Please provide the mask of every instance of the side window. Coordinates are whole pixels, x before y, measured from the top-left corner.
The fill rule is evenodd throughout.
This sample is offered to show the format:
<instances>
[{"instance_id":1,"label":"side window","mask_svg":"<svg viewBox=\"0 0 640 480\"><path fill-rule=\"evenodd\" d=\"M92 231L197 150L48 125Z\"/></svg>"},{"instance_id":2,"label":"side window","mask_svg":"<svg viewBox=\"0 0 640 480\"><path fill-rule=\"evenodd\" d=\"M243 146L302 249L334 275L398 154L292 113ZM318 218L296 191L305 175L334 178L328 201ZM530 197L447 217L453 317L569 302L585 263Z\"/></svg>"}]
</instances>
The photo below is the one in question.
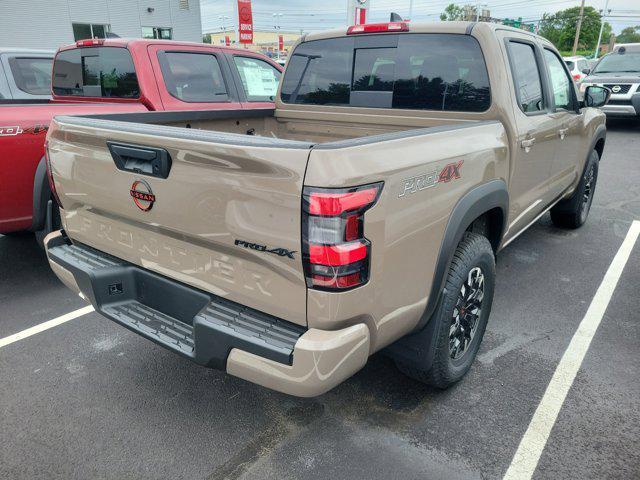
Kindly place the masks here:
<instances>
[{"instance_id":1,"label":"side window","mask_svg":"<svg viewBox=\"0 0 640 480\"><path fill-rule=\"evenodd\" d=\"M554 99L556 108L560 108L568 110L572 110L572 83L565 71L558 57L550 50L544 49L544 54L548 67L553 90Z\"/></svg>"},{"instance_id":2,"label":"side window","mask_svg":"<svg viewBox=\"0 0 640 480\"><path fill-rule=\"evenodd\" d=\"M533 113L544 110L544 104L541 78L535 55L534 47L529 44L512 41L509 46L511 62L516 90L520 107L525 113Z\"/></svg>"},{"instance_id":3,"label":"side window","mask_svg":"<svg viewBox=\"0 0 640 480\"><path fill-rule=\"evenodd\" d=\"M278 86L281 75L280 71L265 61L250 57L234 56L234 61L241 79L244 91L247 97L248 101L273 101L277 93Z\"/></svg>"},{"instance_id":4,"label":"side window","mask_svg":"<svg viewBox=\"0 0 640 480\"><path fill-rule=\"evenodd\" d=\"M51 73L53 60L50 58L21 58L13 57L9 59L9 64L16 84L19 89L27 93L37 95L50 95Z\"/></svg>"},{"instance_id":5,"label":"side window","mask_svg":"<svg viewBox=\"0 0 640 480\"><path fill-rule=\"evenodd\" d=\"M578 69L581 73L584 69L588 68L588 64L586 61L582 60L581 59L578 63Z\"/></svg>"},{"instance_id":6,"label":"side window","mask_svg":"<svg viewBox=\"0 0 640 480\"><path fill-rule=\"evenodd\" d=\"M185 102L202 103L228 101L228 95L224 79L217 58L213 55L204 53L180 52L173 52L165 51L157 54L167 90L172 96Z\"/></svg>"}]
</instances>

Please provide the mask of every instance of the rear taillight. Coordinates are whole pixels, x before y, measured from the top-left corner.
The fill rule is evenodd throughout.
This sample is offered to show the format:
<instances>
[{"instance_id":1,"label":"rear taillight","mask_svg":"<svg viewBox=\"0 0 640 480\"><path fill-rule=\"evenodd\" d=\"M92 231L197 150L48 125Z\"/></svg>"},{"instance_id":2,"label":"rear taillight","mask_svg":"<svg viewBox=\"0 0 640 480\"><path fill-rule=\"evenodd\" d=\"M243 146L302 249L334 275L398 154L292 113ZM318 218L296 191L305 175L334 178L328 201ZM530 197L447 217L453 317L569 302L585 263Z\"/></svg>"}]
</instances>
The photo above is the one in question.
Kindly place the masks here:
<instances>
[{"instance_id":1,"label":"rear taillight","mask_svg":"<svg viewBox=\"0 0 640 480\"><path fill-rule=\"evenodd\" d=\"M368 281L369 273L371 244L364 236L364 213L376 203L383 186L382 182L348 189L328 189L305 187L303 194L303 223L302 227L303 261L308 288L334 291L350 289L362 285Z\"/></svg>"},{"instance_id":2,"label":"rear taillight","mask_svg":"<svg viewBox=\"0 0 640 480\"><path fill-rule=\"evenodd\" d=\"M52 172L50 157L48 146L48 142L45 142L45 157L46 171L49 184L52 195L57 205L61 207L62 205L58 196L55 188L55 184L53 179Z\"/></svg>"},{"instance_id":3,"label":"rear taillight","mask_svg":"<svg viewBox=\"0 0 640 480\"><path fill-rule=\"evenodd\" d=\"M578 73L573 75L573 79L576 81L580 80L582 75Z\"/></svg>"}]
</instances>

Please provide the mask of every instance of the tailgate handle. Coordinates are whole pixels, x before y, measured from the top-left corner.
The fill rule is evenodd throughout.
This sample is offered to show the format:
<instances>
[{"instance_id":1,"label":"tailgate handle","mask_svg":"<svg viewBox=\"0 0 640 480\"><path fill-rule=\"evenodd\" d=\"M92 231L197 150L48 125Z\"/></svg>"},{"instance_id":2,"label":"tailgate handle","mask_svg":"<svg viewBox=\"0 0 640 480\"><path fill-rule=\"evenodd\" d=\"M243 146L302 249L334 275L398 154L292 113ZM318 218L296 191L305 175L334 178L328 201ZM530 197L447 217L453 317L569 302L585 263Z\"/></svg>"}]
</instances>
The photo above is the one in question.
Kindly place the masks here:
<instances>
[{"instance_id":1,"label":"tailgate handle","mask_svg":"<svg viewBox=\"0 0 640 480\"><path fill-rule=\"evenodd\" d=\"M167 178L171 168L172 161L168 152L161 148L124 144L120 144L108 141L107 144L116 165L119 170L133 172L138 174L151 176L161 178Z\"/></svg>"}]
</instances>

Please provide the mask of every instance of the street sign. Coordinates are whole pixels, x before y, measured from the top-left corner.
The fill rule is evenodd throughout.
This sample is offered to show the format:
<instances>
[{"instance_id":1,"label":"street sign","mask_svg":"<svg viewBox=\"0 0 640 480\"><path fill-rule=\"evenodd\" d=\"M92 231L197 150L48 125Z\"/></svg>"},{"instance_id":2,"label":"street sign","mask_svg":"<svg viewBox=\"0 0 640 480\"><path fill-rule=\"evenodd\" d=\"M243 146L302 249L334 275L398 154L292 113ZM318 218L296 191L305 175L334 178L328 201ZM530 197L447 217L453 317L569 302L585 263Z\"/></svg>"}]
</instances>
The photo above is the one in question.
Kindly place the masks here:
<instances>
[{"instance_id":1,"label":"street sign","mask_svg":"<svg viewBox=\"0 0 640 480\"><path fill-rule=\"evenodd\" d=\"M251 0L238 0L238 10L239 32L239 43L244 44L249 44L253 43L253 28L252 9Z\"/></svg>"},{"instance_id":2,"label":"street sign","mask_svg":"<svg viewBox=\"0 0 640 480\"><path fill-rule=\"evenodd\" d=\"M284 39L283 35L279 35L278 38L278 49L281 53L284 49Z\"/></svg>"}]
</instances>

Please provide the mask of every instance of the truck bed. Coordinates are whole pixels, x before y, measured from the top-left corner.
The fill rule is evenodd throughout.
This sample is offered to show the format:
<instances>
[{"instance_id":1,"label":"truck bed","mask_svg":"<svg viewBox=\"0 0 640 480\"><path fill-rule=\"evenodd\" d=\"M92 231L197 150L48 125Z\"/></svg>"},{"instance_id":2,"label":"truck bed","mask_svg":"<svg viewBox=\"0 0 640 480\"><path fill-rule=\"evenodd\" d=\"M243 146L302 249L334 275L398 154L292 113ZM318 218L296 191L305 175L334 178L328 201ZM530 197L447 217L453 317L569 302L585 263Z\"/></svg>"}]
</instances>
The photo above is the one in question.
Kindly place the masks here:
<instances>
[{"instance_id":1,"label":"truck bed","mask_svg":"<svg viewBox=\"0 0 640 480\"><path fill-rule=\"evenodd\" d=\"M411 134L420 134L419 130L436 127L452 128L477 123L473 121L457 119L396 117L388 116L381 122L380 116L370 118L360 115L331 115L321 118L314 112L312 120L297 112L282 113L273 109L258 109L252 110L153 112L80 116L75 118L59 117L60 122L138 133L167 136L173 138L213 139L228 142L248 142L254 145L303 146L292 142L302 142L315 145L339 141L360 139L375 136L366 142L380 141L397 137L397 132L417 131ZM253 140L227 135L230 133L239 135L258 137ZM385 134L396 133L390 137Z\"/></svg>"}]
</instances>

